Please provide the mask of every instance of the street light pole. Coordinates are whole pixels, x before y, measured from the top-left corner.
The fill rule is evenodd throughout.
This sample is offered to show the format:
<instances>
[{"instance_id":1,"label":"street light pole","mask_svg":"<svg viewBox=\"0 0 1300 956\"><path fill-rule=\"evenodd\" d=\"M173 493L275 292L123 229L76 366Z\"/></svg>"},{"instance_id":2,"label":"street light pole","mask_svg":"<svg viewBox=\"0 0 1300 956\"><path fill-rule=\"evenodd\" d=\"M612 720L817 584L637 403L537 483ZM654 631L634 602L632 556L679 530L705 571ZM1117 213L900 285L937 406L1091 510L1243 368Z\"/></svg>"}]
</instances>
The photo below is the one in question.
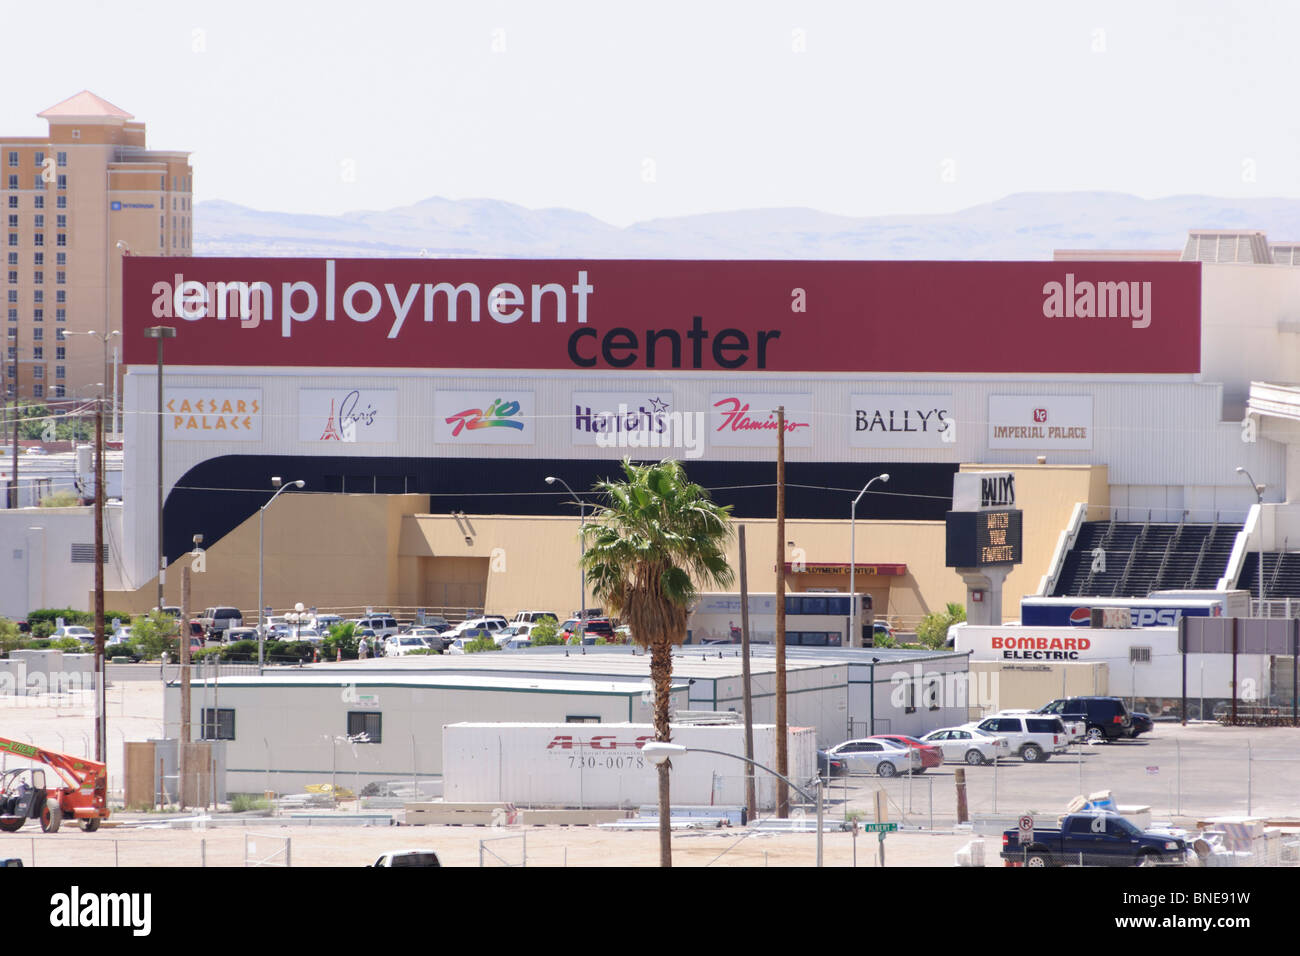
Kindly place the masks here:
<instances>
[{"instance_id":1,"label":"street light pole","mask_svg":"<svg viewBox=\"0 0 1300 956\"><path fill-rule=\"evenodd\" d=\"M564 480L549 475L545 480L548 485L552 485L557 481L563 485L579 506L580 510L580 539L582 560L580 561L581 603L579 630L581 635L585 635L586 616L585 555L585 503L574 493L572 489Z\"/></svg>"},{"instance_id":2,"label":"street light pole","mask_svg":"<svg viewBox=\"0 0 1300 956\"><path fill-rule=\"evenodd\" d=\"M164 603L164 592L165 570L163 514L164 492L163 447L163 381L164 343L166 339L176 336L176 327L154 326L144 329L144 336L157 339L157 426L157 535L158 561L157 610L161 613Z\"/></svg>"},{"instance_id":3,"label":"street light pole","mask_svg":"<svg viewBox=\"0 0 1300 956\"><path fill-rule=\"evenodd\" d=\"M733 758L772 774L798 793L804 800L817 805L818 828L817 833L817 867L823 867L824 797L824 784L819 774L817 778L817 794L815 798L782 774L747 757L729 752L658 741L646 741L642 747L642 754L658 765L673 756L689 752L704 753Z\"/></svg>"},{"instance_id":4,"label":"street light pole","mask_svg":"<svg viewBox=\"0 0 1300 956\"><path fill-rule=\"evenodd\" d=\"M295 487L301 490L305 485L305 480L298 480L283 484L278 476L272 478L272 487L277 489L267 503L259 508L259 550L258 573L258 658L259 676L263 671L265 631L263 601L264 535L263 531L264 521L264 513L281 493Z\"/></svg>"},{"instance_id":5,"label":"street light pole","mask_svg":"<svg viewBox=\"0 0 1300 956\"><path fill-rule=\"evenodd\" d=\"M1240 466L1236 468L1236 472L1245 476L1250 483L1257 499L1257 505L1261 506L1258 532L1259 536L1258 562L1259 616L1266 617L1264 609L1264 562L1263 558L1264 546L1263 531L1262 492L1268 486L1261 484L1256 484L1253 478L1245 468Z\"/></svg>"},{"instance_id":6,"label":"street light pole","mask_svg":"<svg viewBox=\"0 0 1300 956\"><path fill-rule=\"evenodd\" d=\"M101 389L100 397L105 400L108 396L106 394L110 371L108 355L108 342L114 336L121 336L120 331L114 330L103 332L88 330L82 330L80 334L91 335L101 340L103 347L104 383L100 383ZM112 413L110 417L110 433L116 428L116 392L117 388L116 369L112 369L113 397Z\"/></svg>"},{"instance_id":7,"label":"street light pole","mask_svg":"<svg viewBox=\"0 0 1300 956\"><path fill-rule=\"evenodd\" d=\"M887 483L890 477L888 473L883 473L868 481L851 504L851 542L850 583L851 617L849 646L854 648L862 646L857 623L858 598L855 587L856 554L855 531L856 509L859 502L873 483L877 481Z\"/></svg>"}]
</instances>

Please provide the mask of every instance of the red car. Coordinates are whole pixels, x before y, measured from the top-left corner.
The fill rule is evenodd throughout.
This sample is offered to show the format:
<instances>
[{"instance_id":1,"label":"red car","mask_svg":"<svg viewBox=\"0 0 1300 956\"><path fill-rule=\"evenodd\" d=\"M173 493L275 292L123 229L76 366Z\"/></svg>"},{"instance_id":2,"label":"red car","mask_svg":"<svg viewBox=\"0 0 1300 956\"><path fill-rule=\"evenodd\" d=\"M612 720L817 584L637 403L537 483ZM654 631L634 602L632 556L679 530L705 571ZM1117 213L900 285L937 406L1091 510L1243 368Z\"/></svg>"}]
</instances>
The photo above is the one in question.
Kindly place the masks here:
<instances>
[{"instance_id":1,"label":"red car","mask_svg":"<svg viewBox=\"0 0 1300 956\"><path fill-rule=\"evenodd\" d=\"M922 763L917 773L923 773L930 768L941 766L944 762L944 756L941 748L906 735L879 734L867 739L884 739L916 750L920 752Z\"/></svg>"}]
</instances>

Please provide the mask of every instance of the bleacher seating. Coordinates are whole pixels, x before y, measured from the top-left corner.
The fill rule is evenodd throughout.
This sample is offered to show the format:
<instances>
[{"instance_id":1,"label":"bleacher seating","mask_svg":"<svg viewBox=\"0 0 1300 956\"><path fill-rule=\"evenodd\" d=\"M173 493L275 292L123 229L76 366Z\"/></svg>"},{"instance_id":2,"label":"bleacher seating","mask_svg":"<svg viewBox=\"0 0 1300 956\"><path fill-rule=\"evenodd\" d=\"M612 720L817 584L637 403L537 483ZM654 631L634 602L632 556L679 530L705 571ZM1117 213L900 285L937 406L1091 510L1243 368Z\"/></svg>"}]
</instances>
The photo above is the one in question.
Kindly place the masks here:
<instances>
[{"instance_id":1,"label":"bleacher seating","mask_svg":"<svg viewBox=\"0 0 1300 956\"><path fill-rule=\"evenodd\" d=\"M1300 553L1264 552L1264 586L1265 598L1271 600L1300 599ZM1259 557L1257 552L1250 552L1245 558L1238 584L1239 588L1248 590L1253 598L1259 594Z\"/></svg>"},{"instance_id":2,"label":"bleacher seating","mask_svg":"<svg viewBox=\"0 0 1300 956\"><path fill-rule=\"evenodd\" d=\"M1217 523L1211 524L1101 521L1084 523L1080 528L1075 545L1065 557L1053 596L1143 597L1156 590L1213 589L1223 575L1240 525ZM1105 553L1104 569L1093 570L1093 551L1101 547ZM1295 571L1296 583L1300 589L1300 555L1296 555ZM1266 563L1266 589L1270 569Z\"/></svg>"}]
</instances>

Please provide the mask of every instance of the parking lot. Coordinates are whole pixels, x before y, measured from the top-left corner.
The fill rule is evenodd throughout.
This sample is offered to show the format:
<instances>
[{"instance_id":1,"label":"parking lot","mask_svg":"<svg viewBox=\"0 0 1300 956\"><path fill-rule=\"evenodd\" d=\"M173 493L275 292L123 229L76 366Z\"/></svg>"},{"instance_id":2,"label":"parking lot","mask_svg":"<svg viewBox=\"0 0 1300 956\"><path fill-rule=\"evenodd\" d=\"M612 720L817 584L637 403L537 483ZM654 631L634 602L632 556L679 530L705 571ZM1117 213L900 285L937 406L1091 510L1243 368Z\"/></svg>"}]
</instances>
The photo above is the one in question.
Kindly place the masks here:
<instances>
[{"instance_id":1,"label":"parking lot","mask_svg":"<svg viewBox=\"0 0 1300 956\"><path fill-rule=\"evenodd\" d=\"M1150 806L1153 820L1191 820L1211 816L1247 814L1300 817L1300 728L1228 728L1213 723L1182 725L1159 723L1151 734L1107 744L1072 745L1067 753L1030 765L1015 757L1000 760L997 767L947 764L916 776L887 779L871 776L856 776L832 780L830 798L837 814L872 814L875 790L882 788L889 794L891 819L915 826L949 829L956 821L955 769L961 765L966 772L968 808L971 814L1014 813L1037 810L1047 813L1062 811L1074 796L1109 790L1120 805Z\"/></svg>"},{"instance_id":2,"label":"parking lot","mask_svg":"<svg viewBox=\"0 0 1300 956\"><path fill-rule=\"evenodd\" d=\"M890 820L905 828L887 839L887 865L951 866L954 852L972 837L969 831L956 830L955 769L966 771L968 808L972 816L1062 812L1073 797L1109 789L1118 804L1151 807L1152 820L1188 825L1209 816L1252 814L1300 818L1300 728L1231 728L1207 723L1187 726L1163 723L1136 741L1071 746L1069 752L1032 765L1007 757L996 767L947 764L913 777L854 776L834 779L827 793L826 819L873 819L874 793L881 788L888 795ZM289 837L294 865L364 865L384 851L407 846L435 848L452 865L479 865L480 841L509 836L510 840L486 844L485 862L498 865L522 858L525 833L529 865L654 865L657 861L656 836L650 832L608 832L589 827L283 827L272 817L243 827L198 831L120 826L87 835L71 828L46 836L34 824L3 838L6 853L40 865L153 866L245 865L245 837L253 843L252 858L269 856ZM802 833L759 834L725 830L682 832L673 836L678 865L782 866L811 865L815 860L814 836ZM82 753L93 733L93 710L76 700L35 701L11 698L0 702L3 734L71 753ZM155 680L121 681L109 687L110 785L117 788L122 740L163 736L161 684ZM875 837L837 832L825 836L828 865L877 865ZM113 822L160 823L158 816L115 813ZM997 865L995 839L988 844L987 864Z\"/></svg>"}]
</instances>

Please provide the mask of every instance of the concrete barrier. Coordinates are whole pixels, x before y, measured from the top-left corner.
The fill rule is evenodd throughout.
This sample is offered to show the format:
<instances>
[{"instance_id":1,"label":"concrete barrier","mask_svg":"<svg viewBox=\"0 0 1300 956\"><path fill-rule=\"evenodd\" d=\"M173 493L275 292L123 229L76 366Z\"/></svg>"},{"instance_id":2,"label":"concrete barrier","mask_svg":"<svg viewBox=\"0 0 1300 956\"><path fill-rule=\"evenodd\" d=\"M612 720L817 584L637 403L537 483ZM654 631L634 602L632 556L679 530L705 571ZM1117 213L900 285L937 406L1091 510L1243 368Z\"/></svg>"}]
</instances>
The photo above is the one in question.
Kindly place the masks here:
<instances>
[{"instance_id":1,"label":"concrete barrier","mask_svg":"<svg viewBox=\"0 0 1300 956\"><path fill-rule=\"evenodd\" d=\"M14 650L10 652L10 660L22 660L26 666L26 686L29 693L48 693L51 688L51 674L58 675L62 670L63 651L58 650Z\"/></svg>"},{"instance_id":2,"label":"concrete barrier","mask_svg":"<svg viewBox=\"0 0 1300 956\"><path fill-rule=\"evenodd\" d=\"M26 691L27 662L21 659L0 660L0 695L7 696L24 696Z\"/></svg>"},{"instance_id":3,"label":"concrete barrier","mask_svg":"<svg viewBox=\"0 0 1300 956\"><path fill-rule=\"evenodd\" d=\"M405 824L410 825L456 825L479 826L526 825L583 825L590 826L627 819L631 816L631 811L618 809L588 810L556 809L518 809L504 803L466 803L420 802L405 804Z\"/></svg>"}]
</instances>

